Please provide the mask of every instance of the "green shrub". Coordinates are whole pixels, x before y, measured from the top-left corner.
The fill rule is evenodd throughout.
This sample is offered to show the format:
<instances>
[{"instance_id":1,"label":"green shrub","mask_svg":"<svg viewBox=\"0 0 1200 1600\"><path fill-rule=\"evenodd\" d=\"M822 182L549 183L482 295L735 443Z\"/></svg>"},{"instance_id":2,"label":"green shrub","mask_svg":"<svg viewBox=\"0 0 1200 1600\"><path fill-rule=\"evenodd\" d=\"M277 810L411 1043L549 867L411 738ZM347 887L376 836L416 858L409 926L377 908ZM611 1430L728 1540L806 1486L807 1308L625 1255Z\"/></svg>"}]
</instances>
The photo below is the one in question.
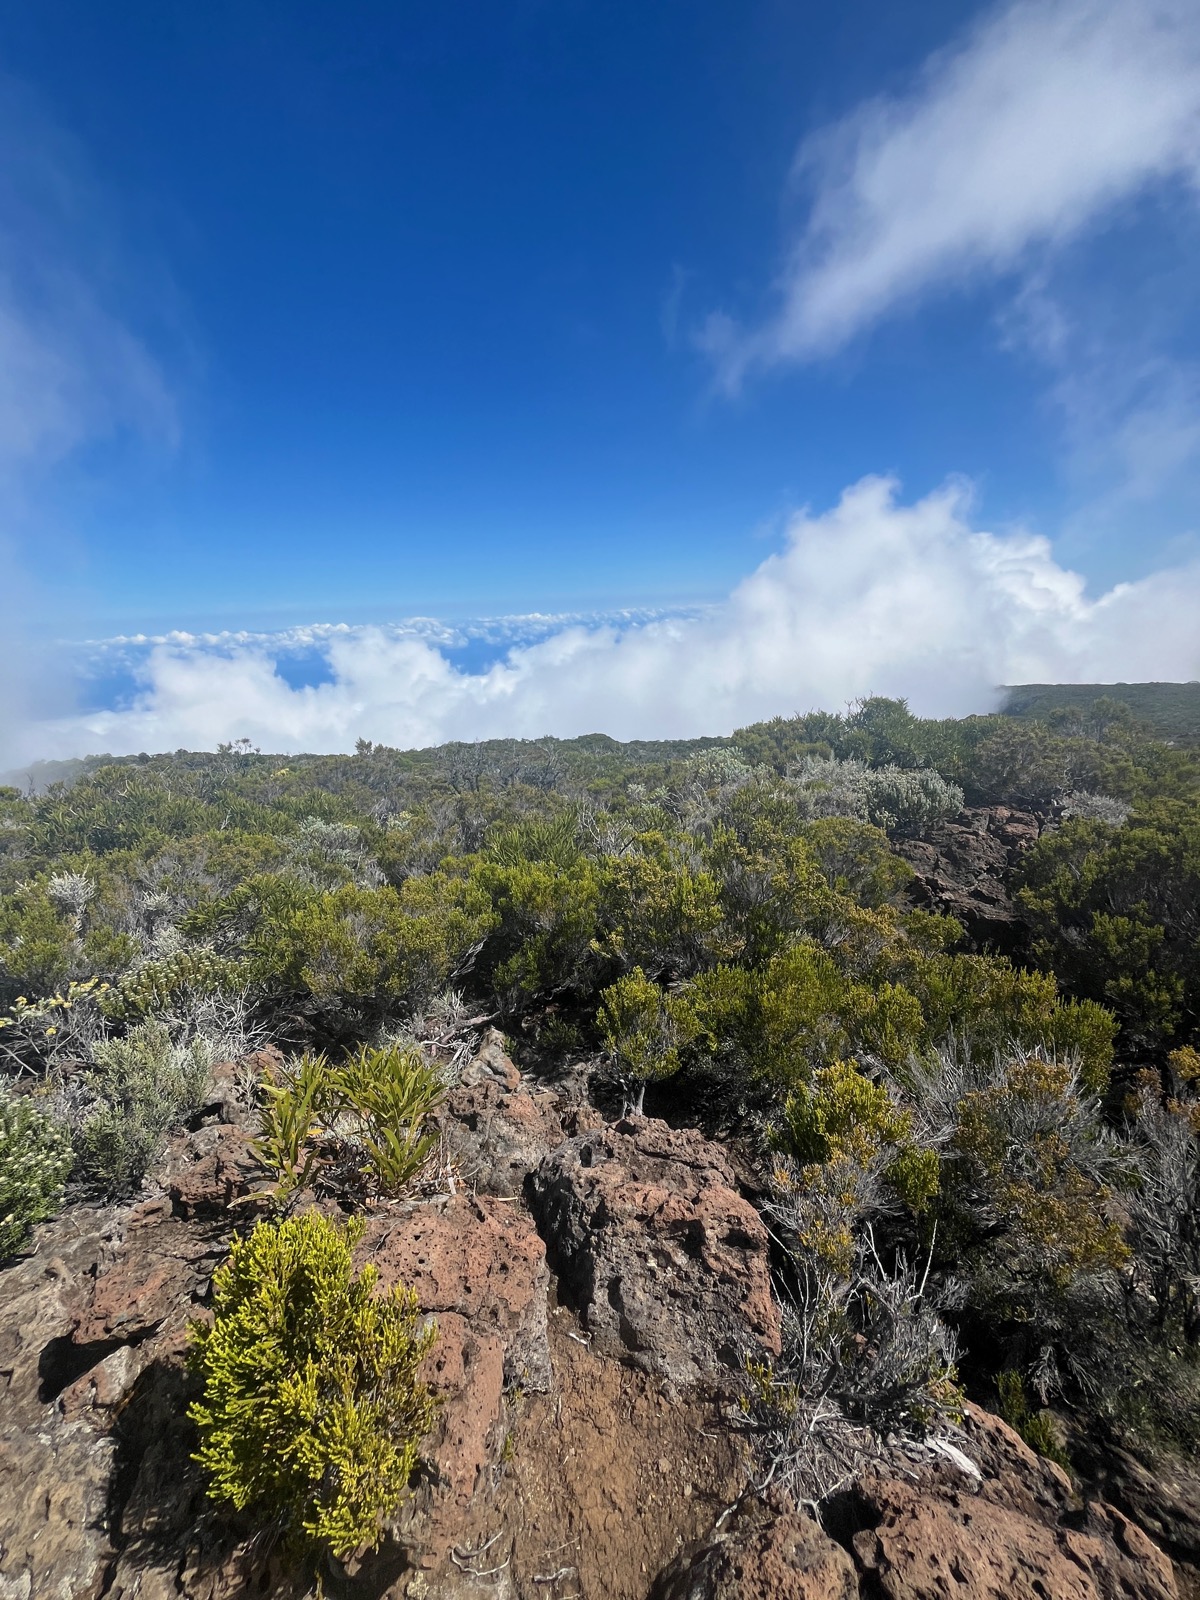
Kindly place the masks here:
<instances>
[{"instance_id":1,"label":"green shrub","mask_svg":"<svg viewBox=\"0 0 1200 1600\"><path fill-rule=\"evenodd\" d=\"M265 908L246 938L252 976L273 986L308 993L320 1001L340 1005L348 1001L383 1012L401 1004L418 1007L469 963L493 924L486 894L477 885L442 872L406 880L399 890L387 886L363 888L351 883L323 893L279 879L261 879L254 887ZM231 897L231 910L240 909L244 894Z\"/></svg>"},{"instance_id":2,"label":"green shrub","mask_svg":"<svg viewBox=\"0 0 1200 1600\"><path fill-rule=\"evenodd\" d=\"M964 1246L958 1265L967 1298L1000 1329L1007 1325L1016 1353L1046 1356L1057 1350L1068 1367L1081 1371L1088 1352L1077 1308L1087 1305L1089 1318L1098 1323L1097 1306L1111 1298L1131 1257L1114 1190L1128 1185L1133 1175L1128 1151L1117 1144L1101 1120L1097 1101L1082 1090L1071 1068L1037 1053L1018 1051L979 1075L958 1101L946 1170L954 1176L947 1195L952 1223Z\"/></svg>"},{"instance_id":3,"label":"green shrub","mask_svg":"<svg viewBox=\"0 0 1200 1600\"><path fill-rule=\"evenodd\" d=\"M341 1227L315 1212L275 1224L260 1222L248 1238L234 1242L229 1259L213 1276L213 1324L192 1323L190 1365L204 1389L189 1413L201 1434L196 1458L209 1473L209 1496L277 1527L291 1551L313 1558L328 1550L339 1558L380 1542L382 1520L395 1510L405 1495L422 1440L434 1423L435 1401L417 1370L437 1337L433 1327L419 1328L416 1294L399 1285L379 1295L376 1269L367 1264L356 1276L351 1256L363 1227L354 1221Z\"/></svg>"},{"instance_id":4,"label":"green shrub","mask_svg":"<svg viewBox=\"0 0 1200 1600\"><path fill-rule=\"evenodd\" d=\"M18 1096L5 1086L0 1086L0 1262L6 1259L25 1245L35 1224L53 1216L61 1206L65 1182L72 1163L71 1143L65 1131L28 1096Z\"/></svg>"},{"instance_id":5,"label":"green shrub","mask_svg":"<svg viewBox=\"0 0 1200 1600\"><path fill-rule=\"evenodd\" d=\"M1160 802L1137 811L1122 828L1079 819L1043 836L1023 859L1017 898L1035 933L1035 951L1042 962L1056 971L1065 989L1109 1006L1121 1020L1124 1044L1142 1051L1187 1043L1200 1024L1200 807Z\"/></svg>"},{"instance_id":6,"label":"green shrub","mask_svg":"<svg viewBox=\"0 0 1200 1600\"><path fill-rule=\"evenodd\" d=\"M854 1061L836 1061L815 1071L811 1084L800 1084L786 1097L775 1141L785 1154L802 1167L850 1163L866 1168L882 1153L888 1153L884 1173L892 1188L913 1211L922 1212L938 1194L940 1161L936 1149L918 1147L913 1138L913 1113L895 1104L887 1089L864 1076Z\"/></svg>"},{"instance_id":7,"label":"green shrub","mask_svg":"<svg viewBox=\"0 0 1200 1600\"><path fill-rule=\"evenodd\" d=\"M42 997L66 986L71 978L80 974L78 929L68 912L51 898L44 883L26 882L17 886L13 892L0 896L0 1003L11 1004L19 994Z\"/></svg>"},{"instance_id":8,"label":"green shrub","mask_svg":"<svg viewBox=\"0 0 1200 1600\"><path fill-rule=\"evenodd\" d=\"M275 1171L279 1179L277 1198L282 1201L309 1182L316 1164L317 1154L312 1142L320 1132L320 1118L329 1108L331 1096L331 1070L325 1056L306 1053L295 1063L281 1069L278 1075L265 1078L261 1084L260 1132L253 1149L263 1163Z\"/></svg>"},{"instance_id":9,"label":"green shrub","mask_svg":"<svg viewBox=\"0 0 1200 1600\"><path fill-rule=\"evenodd\" d=\"M534 999L589 985L596 962L597 909L601 890L595 864L578 853L566 859L526 859L515 856L517 843L506 833L495 850L477 864L472 879L489 895L499 923L484 950L485 969L495 990L510 1011L524 1010Z\"/></svg>"},{"instance_id":10,"label":"green shrub","mask_svg":"<svg viewBox=\"0 0 1200 1600\"><path fill-rule=\"evenodd\" d=\"M638 1086L637 1113L641 1113L646 1083L670 1078L680 1067L679 1046L687 1031L687 1012L672 1003L670 997L638 967L602 992L598 1016L605 1044L621 1071Z\"/></svg>"},{"instance_id":11,"label":"green shrub","mask_svg":"<svg viewBox=\"0 0 1200 1600\"><path fill-rule=\"evenodd\" d=\"M86 1080L92 1102L76 1139L76 1174L87 1186L113 1198L137 1189L161 1149L165 1136L203 1103L211 1065L211 1048L200 1038L185 1046L173 1043L165 1024L149 1020L130 1030L124 1037L107 1040L93 1048L93 1067Z\"/></svg>"},{"instance_id":12,"label":"green shrub","mask_svg":"<svg viewBox=\"0 0 1200 1600\"><path fill-rule=\"evenodd\" d=\"M1001 1415L1020 1435L1026 1444L1037 1453L1069 1470L1070 1463L1063 1446L1058 1428L1051 1414L1045 1410L1032 1410L1021 1375L1012 1369L997 1373L996 1384Z\"/></svg>"},{"instance_id":13,"label":"green shrub","mask_svg":"<svg viewBox=\"0 0 1200 1600\"><path fill-rule=\"evenodd\" d=\"M219 955L206 947L182 948L164 958L148 961L107 988L100 1002L102 1011L109 1020L124 1024L133 1024L166 1011L188 994L207 995L238 988L246 979L238 961Z\"/></svg>"}]
</instances>

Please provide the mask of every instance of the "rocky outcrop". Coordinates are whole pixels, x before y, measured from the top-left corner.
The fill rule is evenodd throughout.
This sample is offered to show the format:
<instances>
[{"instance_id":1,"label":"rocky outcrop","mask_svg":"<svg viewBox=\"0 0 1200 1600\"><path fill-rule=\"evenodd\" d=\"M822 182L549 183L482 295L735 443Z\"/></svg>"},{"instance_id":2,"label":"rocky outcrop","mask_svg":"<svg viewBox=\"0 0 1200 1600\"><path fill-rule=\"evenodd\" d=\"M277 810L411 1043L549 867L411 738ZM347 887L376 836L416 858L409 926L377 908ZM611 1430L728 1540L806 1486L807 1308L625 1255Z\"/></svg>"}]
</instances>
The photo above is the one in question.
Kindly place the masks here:
<instances>
[{"instance_id":1,"label":"rocky outcrop","mask_svg":"<svg viewBox=\"0 0 1200 1600\"><path fill-rule=\"evenodd\" d=\"M780 1340L778 1314L771 1294L767 1231L753 1207L736 1192L732 1170L721 1149L693 1130L676 1130L658 1120L635 1118L578 1135L548 1155L528 1180L530 1203L559 1279L559 1291L578 1311L596 1349L683 1384L709 1379L738 1367L747 1351L778 1353Z\"/></svg>"},{"instance_id":2,"label":"rocky outcrop","mask_svg":"<svg viewBox=\"0 0 1200 1600\"><path fill-rule=\"evenodd\" d=\"M899 841L895 848L917 874L909 891L914 904L921 908L958 918L974 947L1012 953L1024 937L1024 924L1006 886L1019 857L1038 839L1042 827L1036 814L1002 807L965 808L956 817L936 823L920 840Z\"/></svg>"},{"instance_id":3,"label":"rocky outcrop","mask_svg":"<svg viewBox=\"0 0 1200 1600\"><path fill-rule=\"evenodd\" d=\"M266 1176L254 1159L229 1067L216 1075L209 1115L217 1119L171 1141L150 1193L129 1204L76 1205L38 1232L36 1253L8 1268L0 1278L0 1367L5 1379L3 1420L0 1424L0 1502L6 1509L0 1533L0 1596L81 1600L96 1595L152 1594L155 1586L141 1569L159 1560L158 1547L202 1527L205 1510L203 1487L192 1464L181 1390L187 1323L202 1303L213 1270L226 1253L237 1201L264 1187ZM173 1568L185 1560L179 1547L166 1558Z\"/></svg>"},{"instance_id":4,"label":"rocky outcrop","mask_svg":"<svg viewBox=\"0 0 1200 1600\"><path fill-rule=\"evenodd\" d=\"M520 1199L526 1175L563 1139L603 1121L585 1098L552 1086L526 1082L505 1051L503 1038L496 1029L487 1030L479 1050L447 1097L436 1118L445 1148L456 1175L456 1181L476 1193Z\"/></svg>"},{"instance_id":5,"label":"rocky outcrop","mask_svg":"<svg viewBox=\"0 0 1200 1600\"><path fill-rule=\"evenodd\" d=\"M1178 1560L1200 1567L1200 1475L1195 1466L1177 1457L1164 1455L1150 1462L1113 1439L1090 1439L1076 1435L1071 1441L1073 1459L1077 1459L1098 1492L1132 1518ZM1200 1596L1200 1582L1196 1585L1196 1594Z\"/></svg>"},{"instance_id":6,"label":"rocky outcrop","mask_svg":"<svg viewBox=\"0 0 1200 1600\"><path fill-rule=\"evenodd\" d=\"M971 1407L952 1442L890 1447L828 1509L827 1532L788 1503L749 1492L760 1468L727 1383L746 1353L778 1351L781 1334L770 1282L767 1234L719 1145L650 1118L604 1124L576 1087L543 1088L522 1077L492 1034L449 1097L441 1117L443 1193L368 1208L358 1258L375 1264L383 1284L409 1284L439 1332L424 1372L442 1401L418 1479L380 1552L341 1572L328 1592L366 1600L856 1600L1181 1600L1169 1562L1143 1528L1185 1555L1192 1549L1194 1486L1182 1469L1177 1484L1112 1451L1110 1503L1082 1500L1063 1470L1037 1456L1001 1421ZM197 1126L173 1140L145 1192L128 1205L76 1205L38 1231L36 1252L0 1273L0 1600L301 1600L254 1527L211 1506L193 1452L184 1357L189 1319L204 1313L211 1277L234 1233L266 1207L270 1184L255 1160L241 1072L226 1067Z\"/></svg>"},{"instance_id":7,"label":"rocky outcrop","mask_svg":"<svg viewBox=\"0 0 1200 1600\"><path fill-rule=\"evenodd\" d=\"M551 1383L547 1327L549 1278L544 1245L527 1214L494 1199L460 1195L378 1214L369 1223L358 1253L377 1267L383 1287L399 1282L414 1289L422 1310L437 1319L438 1340L426 1363L425 1376L442 1400L437 1430L425 1447L432 1468L419 1492L405 1506L396 1533L421 1565L438 1565L461 1536L471 1505L501 1461L510 1422L504 1394L514 1386L539 1392Z\"/></svg>"},{"instance_id":8,"label":"rocky outcrop","mask_svg":"<svg viewBox=\"0 0 1200 1600\"><path fill-rule=\"evenodd\" d=\"M649 1600L858 1600L860 1591L855 1566L846 1551L833 1541L812 1518L790 1510L781 1502L768 1502L752 1497L706 1539L682 1552L660 1575L650 1592Z\"/></svg>"},{"instance_id":9,"label":"rocky outcrop","mask_svg":"<svg viewBox=\"0 0 1200 1600\"><path fill-rule=\"evenodd\" d=\"M903 1478L884 1465L862 1477L851 1498L859 1527L848 1540L859 1568L861 1592L883 1600L934 1600L953 1595L959 1600L1157 1600L1180 1600L1170 1561L1143 1532L1110 1505L1078 1500L1064 1471L1033 1452L1002 1420L970 1407L963 1431L961 1460L952 1453L922 1462L905 1461Z\"/></svg>"}]
</instances>

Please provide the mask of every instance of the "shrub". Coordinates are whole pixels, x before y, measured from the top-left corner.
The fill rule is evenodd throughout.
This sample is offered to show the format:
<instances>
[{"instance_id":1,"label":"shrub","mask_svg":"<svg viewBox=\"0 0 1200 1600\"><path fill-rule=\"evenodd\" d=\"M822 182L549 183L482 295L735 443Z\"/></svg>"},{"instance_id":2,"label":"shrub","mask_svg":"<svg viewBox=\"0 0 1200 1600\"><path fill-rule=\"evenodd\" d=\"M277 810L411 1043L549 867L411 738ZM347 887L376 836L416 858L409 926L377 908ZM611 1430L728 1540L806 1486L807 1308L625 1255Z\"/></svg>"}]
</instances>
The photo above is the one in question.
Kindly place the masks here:
<instances>
[{"instance_id":1,"label":"shrub","mask_svg":"<svg viewBox=\"0 0 1200 1600\"><path fill-rule=\"evenodd\" d=\"M858 760L825 760L815 756L804 756L789 773L790 784L805 814L811 817L844 817L870 823L889 832L918 832L940 818L953 815L963 808L963 790L930 769L906 770L892 765L876 768Z\"/></svg>"},{"instance_id":2,"label":"shrub","mask_svg":"<svg viewBox=\"0 0 1200 1600\"><path fill-rule=\"evenodd\" d=\"M209 1496L276 1525L291 1550L313 1558L326 1550L343 1558L362 1546L378 1546L382 1519L395 1510L406 1493L421 1441L435 1421L435 1399L416 1373L437 1337L434 1328L419 1329L416 1296L400 1285L376 1294L377 1270L368 1265L355 1275L351 1254L362 1233L361 1222L338 1226L315 1212L275 1224L260 1222L247 1239L234 1241L229 1259L213 1276L213 1324L192 1323L190 1365L204 1389L189 1413L201 1434L196 1458L210 1474Z\"/></svg>"},{"instance_id":3,"label":"shrub","mask_svg":"<svg viewBox=\"0 0 1200 1600\"><path fill-rule=\"evenodd\" d=\"M260 1110L260 1134L254 1145L255 1153L278 1177L277 1199L284 1200L310 1181L317 1158L312 1142L321 1129L319 1119L330 1103L330 1068L325 1056L306 1053L294 1065L281 1069L278 1077L266 1077L260 1086L263 1100Z\"/></svg>"},{"instance_id":4,"label":"shrub","mask_svg":"<svg viewBox=\"0 0 1200 1600\"><path fill-rule=\"evenodd\" d=\"M205 996L234 991L245 981L243 969L237 961L217 954L205 947L189 947L178 950L166 957L145 962L133 972L124 975L106 989L101 1002L101 1009L110 1020L123 1024L133 1024L169 1010L190 996Z\"/></svg>"},{"instance_id":5,"label":"shrub","mask_svg":"<svg viewBox=\"0 0 1200 1600\"><path fill-rule=\"evenodd\" d=\"M671 1077L680 1067L679 1048L682 1034L687 1034L687 1014L681 1007L672 1005L670 998L639 967L619 979L602 993L598 1016L605 1044L623 1074L637 1086L636 1114L641 1114L646 1084Z\"/></svg>"},{"instance_id":6,"label":"shrub","mask_svg":"<svg viewBox=\"0 0 1200 1600\"><path fill-rule=\"evenodd\" d=\"M446 1087L441 1071L429 1063L419 1049L394 1046L382 1048L363 1047L345 1062L334 1077L333 1088L341 1132L361 1148L368 1174L383 1193L393 1195L422 1170L436 1144L436 1137L425 1131L425 1119L445 1097Z\"/></svg>"},{"instance_id":7,"label":"shrub","mask_svg":"<svg viewBox=\"0 0 1200 1600\"><path fill-rule=\"evenodd\" d=\"M27 1096L19 1096L0 1084L0 1262L6 1259L25 1245L35 1224L53 1216L61 1206L65 1182L73 1160L69 1138L57 1122Z\"/></svg>"},{"instance_id":8,"label":"shrub","mask_svg":"<svg viewBox=\"0 0 1200 1600\"><path fill-rule=\"evenodd\" d=\"M256 1152L280 1177L277 1199L285 1200L311 1180L319 1164L351 1163L383 1193L393 1195L422 1170L437 1140L425 1130L425 1120L445 1096L446 1083L439 1069L428 1062L419 1048L364 1046L335 1068L324 1055L305 1055L263 1086L264 1099ZM328 1145L323 1157L316 1144L318 1138Z\"/></svg>"},{"instance_id":9,"label":"shrub","mask_svg":"<svg viewBox=\"0 0 1200 1600\"><path fill-rule=\"evenodd\" d=\"M948 1194L965 1247L960 1266L967 1299L1000 1328L1007 1323L1020 1364L1036 1358L1040 1366L1034 1380L1043 1396L1058 1384L1057 1369L1060 1356L1083 1383L1093 1380L1084 1367L1096 1352L1085 1345L1080 1328L1100 1325L1099 1305L1115 1300L1119 1271L1129 1263L1130 1252L1113 1204L1113 1186L1134 1180L1129 1155L1104 1126L1096 1100L1084 1091L1071 1067L1033 1052L1018 1051L969 1079L956 1107L947 1168L954 1178Z\"/></svg>"},{"instance_id":10,"label":"shrub","mask_svg":"<svg viewBox=\"0 0 1200 1600\"><path fill-rule=\"evenodd\" d=\"M469 966L493 922L486 896L476 885L440 872L406 880L399 890L387 886L364 888L348 883L324 894L277 879L263 879L255 886L264 901L263 915L256 919L247 939L253 977L340 1007L348 1001L382 1012L401 1004L417 1007Z\"/></svg>"},{"instance_id":11,"label":"shrub","mask_svg":"<svg viewBox=\"0 0 1200 1600\"><path fill-rule=\"evenodd\" d=\"M101 1009L108 987L92 978L81 982L70 982L65 991L32 1002L21 995L5 1016L0 1016L0 1049L18 1073L28 1069L41 1074L62 1059L86 1057L104 1032L104 1020Z\"/></svg>"},{"instance_id":12,"label":"shrub","mask_svg":"<svg viewBox=\"0 0 1200 1600\"><path fill-rule=\"evenodd\" d=\"M886 1088L867 1079L852 1061L837 1061L817 1070L810 1085L799 1084L786 1098L775 1142L796 1162L805 1167L851 1163L866 1168L884 1153L883 1175L902 1200L914 1211L923 1211L939 1191L939 1159L936 1149L919 1149L912 1139L913 1113L895 1104Z\"/></svg>"},{"instance_id":13,"label":"shrub","mask_svg":"<svg viewBox=\"0 0 1200 1600\"><path fill-rule=\"evenodd\" d=\"M997 1374L996 1383L1001 1415L1015 1429L1030 1448L1066 1469L1071 1466L1052 1415L1046 1410L1035 1410L1030 1406L1023 1381L1019 1373L1010 1369Z\"/></svg>"},{"instance_id":14,"label":"shrub","mask_svg":"<svg viewBox=\"0 0 1200 1600\"><path fill-rule=\"evenodd\" d=\"M81 975L78 933L73 919L51 897L44 884L25 882L10 893L0 896L0 996L8 1004L20 994L42 997L64 987L73 976Z\"/></svg>"},{"instance_id":15,"label":"shrub","mask_svg":"<svg viewBox=\"0 0 1200 1600\"><path fill-rule=\"evenodd\" d=\"M93 1048L93 1067L86 1078L91 1103L76 1140L76 1175L88 1186L113 1198L136 1189L160 1151L165 1135L203 1104L211 1065L211 1050L202 1038L187 1045L174 1044L164 1023L149 1020L130 1030L124 1037L107 1040Z\"/></svg>"},{"instance_id":16,"label":"shrub","mask_svg":"<svg viewBox=\"0 0 1200 1600\"><path fill-rule=\"evenodd\" d=\"M879 1459L881 1435L922 1436L937 1425L961 1419L964 1398L957 1382L957 1341L926 1295L926 1275L900 1252L889 1265L879 1255L869 1226L844 1250L829 1250L827 1229L818 1226L818 1248L813 1248L812 1214L804 1192L794 1189L770 1209L783 1232L800 1285L796 1302L783 1305L783 1349L773 1369L760 1362L748 1362L744 1406L755 1429L768 1476L814 1507L846 1487L867 1463Z\"/></svg>"},{"instance_id":17,"label":"shrub","mask_svg":"<svg viewBox=\"0 0 1200 1600\"><path fill-rule=\"evenodd\" d=\"M1135 812L1121 828L1080 818L1044 835L1021 861L1018 900L1035 933L1035 954L1056 972L1064 988L1112 1007L1122 1023L1124 1044L1138 1052L1187 1043L1200 1024L1200 809L1161 802Z\"/></svg>"},{"instance_id":18,"label":"shrub","mask_svg":"<svg viewBox=\"0 0 1200 1600\"><path fill-rule=\"evenodd\" d=\"M533 847L527 831L503 835L496 848L474 868L473 881L488 893L499 923L485 948L485 967L494 988L508 1010L522 1010L538 997L546 997L588 984L596 961L594 946L600 888L595 865L578 852L563 859L527 859L516 854L519 845ZM545 831L557 835L549 823Z\"/></svg>"}]
</instances>

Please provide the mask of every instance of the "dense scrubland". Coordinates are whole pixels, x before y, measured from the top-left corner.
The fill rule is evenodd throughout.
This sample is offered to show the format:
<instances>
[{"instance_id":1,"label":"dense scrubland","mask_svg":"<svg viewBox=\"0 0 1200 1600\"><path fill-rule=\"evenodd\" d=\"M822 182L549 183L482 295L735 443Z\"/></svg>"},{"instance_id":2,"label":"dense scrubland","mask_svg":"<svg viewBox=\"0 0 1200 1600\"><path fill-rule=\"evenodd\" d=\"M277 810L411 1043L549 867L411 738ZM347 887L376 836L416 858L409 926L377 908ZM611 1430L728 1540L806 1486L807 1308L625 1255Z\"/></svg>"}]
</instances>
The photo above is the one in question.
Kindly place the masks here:
<instances>
[{"instance_id":1,"label":"dense scrubland","mask_svg":"<svg viewBox=\"0 0 1200 1600\"><path fill-rule=\"evenodd\" d=\"M370 1538L379 1511L400 1495L431 1413L415 1371L428 1342L402 1292L382 1301L350 1270L352 1233L297 1205L301 1194L333 1195L348 1214L415 1181L430 1151L425 1125L468 1030L494 1021L529 1071L586 1061L602 1105L697 1127L727 1143L772 1233L787 1336L780 1360L747 1362L742 1401L772 1479L814 1503L839 1479L864 1430L918 1433L956 1412L966 1391L998 1407L1041 1453L1069 1462L1082 1441L1125 1440L1164 1454L1200 1448L1200 758L1185 742L1159 743L1124 703L1072 698L1041 712L929 722L889 699L753 725L727 739L624 744L599 736L400 751L361 742L354 756L269 756L247 747L89 763L72 783L0 794L0 1254L29 1249L35 1225L74 1200L135 1193L165 1137L201 1103L211 1063L276 1042L288 1063L243 1089L259 1105L261 1155L278 1176L274 1217L245 1238L215 1284L216 1320L195 1333L196 1422L214 1493L343 1553ZM917 899L904 845L989 807L1030 814L1029 842L1004 874L1018 930L1003 955ZM311 1394L287 1408L265 1356L279 1330L260 1310L264 1285L307 1329ZM321 1405L338 1423L313 1438Z\"/></svg>"}]
</instances>

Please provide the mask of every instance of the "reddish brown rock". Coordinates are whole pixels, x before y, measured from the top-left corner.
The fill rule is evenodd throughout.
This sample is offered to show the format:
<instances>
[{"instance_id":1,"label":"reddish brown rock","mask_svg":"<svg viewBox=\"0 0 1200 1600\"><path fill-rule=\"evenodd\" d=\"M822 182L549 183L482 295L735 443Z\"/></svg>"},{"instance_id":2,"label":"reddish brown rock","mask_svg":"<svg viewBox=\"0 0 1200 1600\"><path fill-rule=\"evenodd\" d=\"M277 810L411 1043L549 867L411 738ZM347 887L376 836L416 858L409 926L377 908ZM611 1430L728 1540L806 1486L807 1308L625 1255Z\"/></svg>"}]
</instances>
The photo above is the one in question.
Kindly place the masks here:
<instances>
[{"instance_id":1,"label":"reddish brown rock","mask_svg":"<svg viewBox=\"0 0 1200 1600\"><path fill-rule=\"evenodd\" d=\"M222 1122L201 1129L171 1152L164 1182L176 1214L185 1219L196 1217L218 1218L241 1200L271 1187L270 1175L254 1154L248 1134L241 1128Z\"/></svg>"},{"instance_id":2,"label":"reddish brown rock","mask_svg":"<svg viewBox=\"0 0 1200 1600\"><path fill-rule=\"evenodd\" d=\"M515 1385L535 1391L547 1388L550 1380L547 1322L549 1279L544 1246L527 1214L510 1203L464 1194L384 1212L371 1219L357 1255L377 1266L383 1287L400 1281L415 1290L422 1310L435 1316L439 1338L426 1362L425 1375L442 1402L437 1428L422 1450L432 1469L431 1478L401 1510L395 1532L421 1566L443 1564L462 1529L474 1499L487 1488L501 1460L510 1421L504 1391Z\"/></svg>"},{"instance_id":3,"label":"reddish brown rock","mask_svg":"<svg viewBox=\"0 0 1200 1600\"><path fill-rule=\"evenodd\" d=\"M496 1338L504 1350L505 1381L540 1390L550 1381L546 1331L549 1278L544 1244L525 1211L499 1200L462 1194L380 1213L370 1220L357 1256L376 1265L383 1287L400 1281L415 1290L422 1310L439 1318L449 1312L464 1319L480 1334Z\"/></svg>"},{"instance_id":4,"label":"reddish brown rock","mask_svg":"<svg viewBox=\"0 0 1200 1600\"><path fill-rule=\"evenodd\" d=\"M188 1595L232 1594L227 1535L205 1533L206 1502L187 1419L183 1358L188 1320L201 1309L212 1271L224 1257L238 1212L225 1205L265 1176L248 1151L248 1110L236 1088L241 1069L226 1062L216 1067L207 1124L171 1139L141 1198L107 1206L77 1204L36 1232L35 1253L0 1273L0 1370L5 1384L0 1449L0 1594L50 1600L178 1594L177 1569L185 1562L194 1575Z\"/></svg>"},{"instance_id":5,"label":"reddish brown rock","mask_svg":"<svg viewBox=\"0 0 1200 1600\"><path fill-rule=\"evenodd\" d=\"M970 1406L960 1447L979 1472L973 1477L945 1459L907 1464L904 1480L891 1476L884 1467L864 1478L856 1490L860 1528L852 1542L868 1593L886 1600L1052 1600L1179 1600L1170 1561L1145 1534L1109 1505L1080 1503L1063 1469L1035 1454L1001 1419Z\"/></svg>"},{"instance_id":6,"label":"reddish brown rock","mask_svg":"<svg viewBox=\"0 0 1200 1600\"><path fill-rule=\"evenodd\" d=\"M1164 1454L1155 1459L1143 1458L1110 1438L1092 1439L1077 1433L1071 1440L1072 1455L1085 1469L1100 1494L1134 1518L1178 1560L1200 1568L1200 1469L1196 1463Z\"/></svg>"},{"instance_id":7,"label":"reddish brown rock","mask_svg":"<svg viewBox=\"0 0 1200 1600\"><path fill-rule=\"evenodd\" d=\"M1129 1540L1128 1525L1108 1508L1090 1506L1079 1527L1036 1521L965 1490L932 1496L909 1483L883 1479L864 1488L863 1501L876 1525L855 1535L853 1544L862 1572L870 1578L872 1593L890 1600L936 1600L953 1595L958 1600L1168 1600L1179 1600L1169 1560L1147 1541Z\"/></svg>"},{"instance_id":8,"label":"reddish brown rock","mask_svg":"<svg viewBox=\"0 0 1200 1600\"><path fill-rule=\"evenodd\" d=\"M659 1120L637 1118L600 1128L567 1141L543 1161L529 1183L531 1205L559 1278L560 1292L577 1307L598 1351L619 1356L680 1384L698 1381L739 1366L746 1350L779 1352L779 1317L771 1294L767 1232L755 1209L736 1192L733 1174L722 1150L693 1130L675 1130Z\"/></svg>"},{"instance_id":9,"label":"reddish brown rock","mask_svg":"<svg viewBox=\"0 0 1200 1600\"><path fill-rule=\"evenodd\" d=\"M649 1600L857 1600L859 1587L853 1563L846 1552L811 1518L756 1499L746 1502L722 1528L683 1552L661 1573L650 1592Z\"/></svg>"}]
</instances>

